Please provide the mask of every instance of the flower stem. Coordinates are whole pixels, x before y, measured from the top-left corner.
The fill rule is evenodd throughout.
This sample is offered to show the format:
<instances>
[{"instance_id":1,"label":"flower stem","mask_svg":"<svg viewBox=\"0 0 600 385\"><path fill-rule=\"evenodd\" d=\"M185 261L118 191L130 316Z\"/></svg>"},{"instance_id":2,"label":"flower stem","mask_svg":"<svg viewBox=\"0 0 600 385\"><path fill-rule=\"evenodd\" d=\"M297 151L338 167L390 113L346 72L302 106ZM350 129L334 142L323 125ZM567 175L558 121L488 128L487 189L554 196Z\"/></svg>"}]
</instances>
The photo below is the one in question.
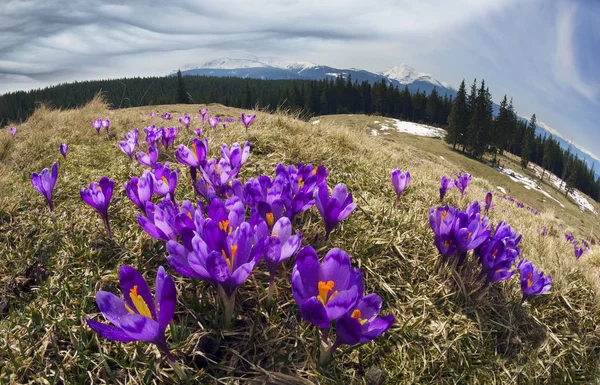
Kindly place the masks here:
<instances>
[{"instance_id":1,"label":"flower stem","mask_svg":"<svg viewBox=\"0 0 600 385\"><path fill-rule=\"evenodd\" d=\"M268 290L268 294L267 303L270 304L273 302L274 292L275 294L276 285L274 281L274 276L275 275L271 274L269 284Z\"/></svg>"},{"instance_id":2,"label":"flower stem","mask_svg":"<svg viewBox=\"0 0 600 385\"><path fill-rule=\"evenodd\" d=\"M223 320L224 328L228 329L232 327L233 315L235 304L235 298L236 294L235 292L230 296L227 295L222 287L219 284L218 291L219 297L220 297L224 307Z\"/></svg>"},{"instance_id":3,"label":"flower stem","mask_svg":"<svg viewBox=\"0 0 600 385\"><path fill-rule=\"evenodd\" d=\"M103 220L105 228L107 232L107 234L109 238L113 238L113 233L112 233L108 219L108 217L104 217Z\"/></svg>"}]
</instances>

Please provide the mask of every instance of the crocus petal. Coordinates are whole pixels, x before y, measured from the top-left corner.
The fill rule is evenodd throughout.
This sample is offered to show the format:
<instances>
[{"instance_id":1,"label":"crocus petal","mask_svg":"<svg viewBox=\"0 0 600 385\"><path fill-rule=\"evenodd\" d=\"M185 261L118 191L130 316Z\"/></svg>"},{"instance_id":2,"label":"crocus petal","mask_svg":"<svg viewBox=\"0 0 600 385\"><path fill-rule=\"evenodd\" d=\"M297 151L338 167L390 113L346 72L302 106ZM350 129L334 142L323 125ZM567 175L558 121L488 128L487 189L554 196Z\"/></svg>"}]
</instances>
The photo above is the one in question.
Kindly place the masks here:
<instances>
[{"instance_id":1,"label":"crocus petal","mask_svg":"<svg viewBox=\"0 0 600 385\"><path fill-rule=\"evenodd\" d=\"M335 282L335 290L346 290L351 284L350 280L351 274L350 264L351 264L349 255L344 251L338 248L334 248L327 253L322 263L319 276L319 280L324 282L333 281Z\"/></svg>"},{"instance_id":2,"label":"crocus petal","mask_svg":"<svg viewBox=\"0 0 600 385\"><path fill-rule=\"evenodd\" d=\"M130 342L137 341L137 338L133 337L121 329L116 327L99 322L89 318L86 318L86 321L89 327L100 335L104 338L111 340L125 343Z\"/></svg>"},{"instance_id":3,"label":"crocus petal","mask_svg":"<svg viewBox=\"0 0 600 385\"><path fill-rule=\"evenodd\" d=\"M336 333L337 337L342 344L353 345L358 344L362 336L362 330L363 328L358 319L347 316L340 319L336 322Z\"/></svg>"},{"instance_id":4,"label":"crocus petal","mask_svg":"<svg viewBox=\"0 0 600 385\"><path fill-rule=\"evenodd\" d=\"M360 340L360 343L366 343L379 337L391 327L395 321L394 315L388 315L376 319L370 322L369 323L367 331L363 332L363 334Z\"/></svg>"},{"instance_id":5,"label":"crocus petal","mask_svg":"<svg viewBox=\"0 0 600 385\"><path fill-rule=\"evenodd\" d=\"M148 307L153 318L156 318L154 303L151 292L146 281L138 271L132 267L124 265L119 270L119 279L121 290L129 307L134 311L138 311L132 299L133 292L137 292L138 296L140 296Z\"/></svg>"},{"instance_id":6,"label":"crocus petal","mask_svg":"<svg viewBox=\"0 0 600 385\"><path fill-rule=\"evenodd\" d=\"M302 304L308 298L318 295L318 281L320 266L318 257L315 250L311 246L307 246L301 249L296 257L295 264L292 276L292 292L295 299L298 304Z\"/></svg>"},{"instance_id":7,"label":"crocus petal","mask_svg":"<svg viewBox=\"0 0 600 385\"><path fill-rule=\"evenodd\" d=\"M161 334L158 322L152 319L137 314L131 313L122 318L119 324L125 333L138 340L152 342L156 341Z\"/></svg>"},{"instance_id":8,"label":"crocus petal","mask_svg":"<svg viewBox=\"0 0 600 385\"><path fill-rule=\"evenodd\" d=\"M167 275L162 265L158 270L155 289L156 297L156 301L159 310L158 315L158 321L160 329L160 333L163 334L166 328L174 315L176 306L176 290L174 280L168 275Z\"/></svg>"},{"instance_id":9,"label":"crocus petal","mask_svg":"<svg viewBox=\"0 0 600 385\"><path fill-rule=\"evenodd\" d=\"M329 320L334 320L339 318L343 316L355 306L358 299L358 291L356 286L352 286L349 290L341 291L327 302L325 307Z\"/></svg>"},{"instance_id":10,"label":"crocus petal","mask_svg":"<svg viewBox=\"0 0 600 385\"><path fill-rule=\"evenodd\" d=\"M330 322L325 309L323 305L316 297L312 297L305 302L300 305L300 312L302 317L308 322L322 328L326 328L330 326Z\"/></svg>"},{"instance_id":11,"label":"crocus petal","mask_svg":"<svg viewBox=\"0 0 600 385\"><path fill-rule=\"evenodd\" d=\"M126 309L125 302L120 298L113 294L109 292L103 291L99 291L96 295L96 302L100 310L107 320L113 324L118 327L120 326L120 319L126 315L131 313Z\"/></svg>"}]
</instances>

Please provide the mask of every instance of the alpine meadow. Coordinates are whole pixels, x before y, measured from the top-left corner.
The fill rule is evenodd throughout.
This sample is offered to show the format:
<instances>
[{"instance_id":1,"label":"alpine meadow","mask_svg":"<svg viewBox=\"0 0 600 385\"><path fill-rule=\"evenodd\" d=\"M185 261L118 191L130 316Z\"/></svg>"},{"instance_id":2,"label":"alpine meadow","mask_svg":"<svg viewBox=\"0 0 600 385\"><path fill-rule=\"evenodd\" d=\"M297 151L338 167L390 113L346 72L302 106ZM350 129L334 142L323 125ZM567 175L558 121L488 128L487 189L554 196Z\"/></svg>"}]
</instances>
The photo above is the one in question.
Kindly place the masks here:
<instances>
[{"instance_id":1,"label":"alpine meadow","mask_svg":"<svg viewBox=\"0 0 600 385\"><path fill-rule=\"evenodd\" d=\"M600 174L597 169L600 80L593 69L598 60L600 8L590 3L499 0L493 4L468 0L372 3L325 1L306 3L252 1L205 4L197 0L174 0L168 3L99 0L95 5L59 0L8 1L0 6L0 244L0 384L271 384L275 385L518 384L600 384Z\"/></svg>"}]
</instances>

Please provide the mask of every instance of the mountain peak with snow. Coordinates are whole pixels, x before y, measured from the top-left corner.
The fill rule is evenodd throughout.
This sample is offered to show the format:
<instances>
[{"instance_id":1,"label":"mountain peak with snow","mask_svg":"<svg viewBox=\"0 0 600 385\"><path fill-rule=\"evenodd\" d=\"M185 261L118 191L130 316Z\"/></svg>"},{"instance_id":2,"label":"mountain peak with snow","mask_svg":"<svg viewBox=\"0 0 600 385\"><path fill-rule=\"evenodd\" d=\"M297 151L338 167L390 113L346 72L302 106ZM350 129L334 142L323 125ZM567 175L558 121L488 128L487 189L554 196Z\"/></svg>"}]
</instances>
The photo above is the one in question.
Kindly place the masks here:
<instances>
[{"instance_id":1,"label":"mountain peak with snow","mask_svg":"<svg viewBox=\"0 0 600 385\"><path fill-rule=\"evenodd\" d=\"M388 70L387 71L379 72L381 75L397 81L401 84L411 84L415 82L425 82L430 83L441 88L455 89L447 83L436 80L433 76L427 73L417 71L413 68L405 64L401 64L396 66L395 66Z\"/></svg>"},{"instance_id":2,"label":"mountain peak with snow","mask_svg":"<svg viewBox=\"0 0 600 385\"><path fill-rule=\"evenodd\" d=\"M317 64L305 61L291 61L270 57L260 57L247 55L244 57L223 57L208 61L200 65L190 65L184 66L185 70L203 69L224 70L260 68L269 68L288 69L298 71L306 70L310 68L317 67Z\"/></svg>"}]
</instances>

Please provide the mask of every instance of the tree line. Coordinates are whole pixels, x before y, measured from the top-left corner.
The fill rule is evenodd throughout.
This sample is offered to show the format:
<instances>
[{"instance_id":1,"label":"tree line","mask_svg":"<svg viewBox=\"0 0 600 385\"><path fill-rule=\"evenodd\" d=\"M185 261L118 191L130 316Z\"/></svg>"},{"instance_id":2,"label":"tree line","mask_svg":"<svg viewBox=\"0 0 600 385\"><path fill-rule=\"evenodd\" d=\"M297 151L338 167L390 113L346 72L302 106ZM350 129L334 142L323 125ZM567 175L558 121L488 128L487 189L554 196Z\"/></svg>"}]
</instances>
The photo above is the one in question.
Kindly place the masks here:
<instances>
[{"instance_id":1,"label":"tree line","mask_svg":"<svg viewBox=\"0 0 600 385\"><path fill-rule=\"evenodd\" d=\"M374 83L353 81L350 76L316 80L268 80L227 77L183 76L179 73L177 77L144 77L76 82L28 91L11 92L0 96L0 126L26 120L40 103L59 108L73 108L85 105L100 92L113 108L182 103L219 103L233 107L246 108L258 107L270 111L285 108L304 112L304 116L348 113L374 114L444 127L448 130L447 140L455 148L479 159L488 152L495 159L497 154L507 151L523 158L522 168L532 162L566 180L569 188L576 188L600 201L600 179L595 179L595 170L568 150L563 150L555 139L535 134L535 114L529 123L517 117L512 101L505 96L500 105L499 113L495 114L491 94L484 81L473 83L468 94L463 80L455 97L439 94L435 88L428 94L424 91L409 92L408 87L400 88L384 80Z\"/></svg>"},{"instance_id":2,"label":"tree line","mask_svg":"<svg viewBox=\"0 0 600 385\"><path fill-rule=\"evenodd\" d=\"M512 100L505 95L500 104L498 114L494 116L491 95L483 79L479 86L475 79L468 94L463 79L452 105L448 120L446 141L456 149L466 152L477 158L482 158L485 153L491 154L494 162L497 155L505 151L521 157L521 168L526 169L530 161L542 168L541 180L547 171L552 172L565 182L565 194L575 188L585 193L598 202L600 199L600 178L597 178L593 164L590 168L585 161L572 153L570 148L564 151L558 141L551 136L536 134L537 119L534 113L529 121L517 117Z\"/></svg>"}]
</instances>

